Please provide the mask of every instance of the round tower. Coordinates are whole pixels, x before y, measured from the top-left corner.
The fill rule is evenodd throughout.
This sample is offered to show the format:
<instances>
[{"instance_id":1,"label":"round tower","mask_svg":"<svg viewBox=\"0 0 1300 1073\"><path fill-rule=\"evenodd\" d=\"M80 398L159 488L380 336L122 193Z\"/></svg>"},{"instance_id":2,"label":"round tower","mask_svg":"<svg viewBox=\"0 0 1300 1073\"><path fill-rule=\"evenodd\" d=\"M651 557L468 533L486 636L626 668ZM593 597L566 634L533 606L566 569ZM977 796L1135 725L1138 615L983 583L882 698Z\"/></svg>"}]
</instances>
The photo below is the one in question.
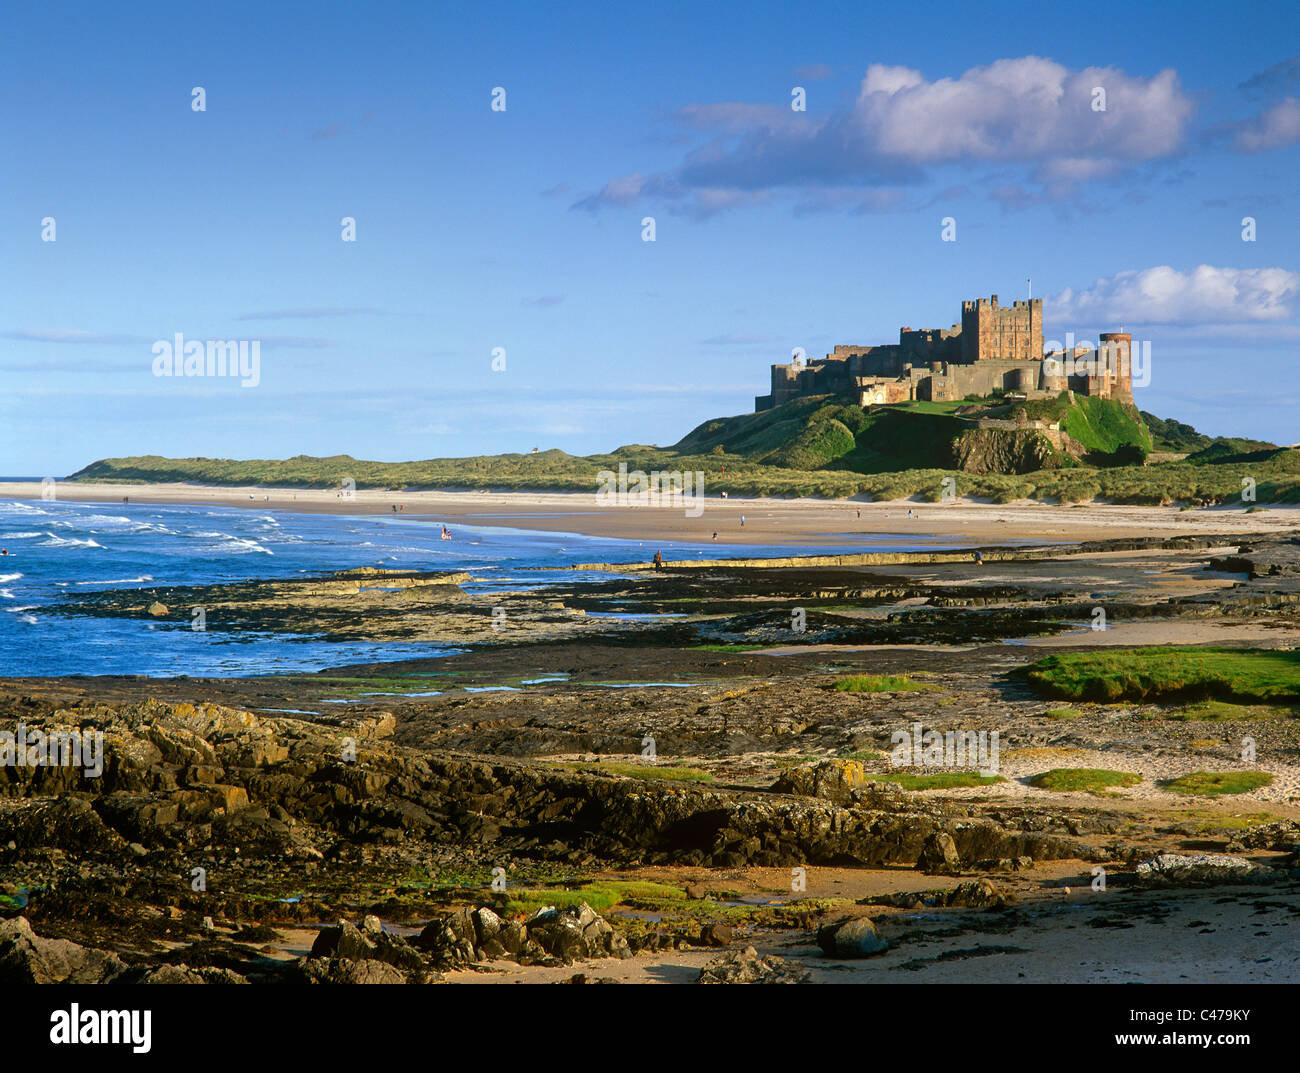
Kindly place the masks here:
<instances>
[{"instance_id":1,"label":"round tower","mask_svg":"<svg viewBox=\"0 0 1300 1073\"><path fill-rule=\"evenodd\" d=\"M1132 402L1131 371L1131 333L1112 332L1099 335L1098 360L1102 367L1094 371L1104 385L1103 392L1109 396Z\"/></svg>"}]
</instances>

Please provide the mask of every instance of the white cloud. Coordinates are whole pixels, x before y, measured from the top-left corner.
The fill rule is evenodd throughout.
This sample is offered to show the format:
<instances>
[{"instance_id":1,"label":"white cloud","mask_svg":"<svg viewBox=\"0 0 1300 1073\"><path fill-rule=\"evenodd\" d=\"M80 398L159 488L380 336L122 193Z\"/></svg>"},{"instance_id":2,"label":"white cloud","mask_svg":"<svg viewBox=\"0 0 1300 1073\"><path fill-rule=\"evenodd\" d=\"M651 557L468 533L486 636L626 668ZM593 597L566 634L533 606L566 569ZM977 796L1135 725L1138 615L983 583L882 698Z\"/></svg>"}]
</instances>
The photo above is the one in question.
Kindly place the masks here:
<instances>
[{"instance_id":1,"label":"white cloud","mask_svg":"<svg viewBox=\"0 0 1300 1073\"><path fill-rule=\"evenodd\" d=\"M1261 112L1257 117L1242 124L1237 131L1236 145L1242 152L1253 153L1278 148L1300 140L1300 99L1289 96Z\"/></svg>"},{"instance_id":2,"label":"white cloud","mask_svg":"<svg viewBox=\"0 0 1300 1073\"><path fill-rule=\"evenodd\" d=\"M1074 73L1055 61L1029 55L970 69L958 77L928 82L915 70L875 65L868 69L852 117L865 145L878 152L919 162L1035 160L1052 161L1068 153L1072 172L1101 161L1140 161L1168 155L1180 150L1193 109L1192 99L1182 92L1175 71L1166 70L1149 79L1130 76L1115 68L1089 67ZM1094 111L1092 104L1096 88L1106 91L1106 111Z\"/></svg>"},{"instance_id":3,"label":"white cloud","mask_svg":"<svg viewBox=\"0 0 1300 1073\"><path fill-rule=\"evenodd\" d=\"M646 197L691 204L689 210L702 216L746 203L772 190L839 191L887 188L923 181L927 169L946 166L1011 164L1030 166L1033 180L1053 199L1067 195L1075 184L1107 177L1140 163L1166 158L1183 150L1195 108L1172 69L1144 79L1111 67L1090 67L1074 71L1048 58L1025 56L970 69L955 77L928 80L918 69L877 64L868 67L854 101L823 119L765 104L734 102L689 105L674 113L676 120L708 137L687 155L677 169L649 175L638 173L618 178L574 206L578 208L626 207ZM1105 90L1105 110L1094 110L1097 89Z\"/></svg>"},{"instance_id":4,"label":"white cloud","mask_svg":"<svg viewBox=\"0 0 1300 1073\"><path fill-rule=\"evenodd\" d=\"M1069 321L1096 324L1202 324L1282 321L1294 315L1294 305L1300 293L1300 274L1281 268L1239 269L1202 265L1183 273L1167 265L1129 271L1095 281L1090 287L1077 291L1068 288L1045 302L1045 317L1057 322Z\"/></svg>"}]
</instances>

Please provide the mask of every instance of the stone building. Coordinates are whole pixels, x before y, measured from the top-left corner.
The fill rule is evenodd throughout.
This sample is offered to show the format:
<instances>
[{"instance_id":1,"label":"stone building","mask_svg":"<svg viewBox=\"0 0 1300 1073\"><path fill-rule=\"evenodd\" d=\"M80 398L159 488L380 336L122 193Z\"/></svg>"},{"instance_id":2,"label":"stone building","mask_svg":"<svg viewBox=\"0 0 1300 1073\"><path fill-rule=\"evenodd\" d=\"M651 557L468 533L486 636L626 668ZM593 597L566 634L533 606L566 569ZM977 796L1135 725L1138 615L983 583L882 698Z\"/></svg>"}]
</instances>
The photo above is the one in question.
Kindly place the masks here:
<instances>
[{"instance_id":1,"label":"stone building","mask_svg":"<svg viewBox=\"0 0 1300 1073\"><path fill-rule=\"evenodd\" d=\"M800 397L831 394L851 396L858 405L886 404L913 400L954 401L970 395L1019 394L1029 398L1051 397L1065 390L1131 402L1131 337L1123 333L1102 333L1097 349L1077 348L1070 354L1060 351L1044 354L1041 299L1028 299L1000 307L997 295L962 302L961 322L946 329L900 328L899 343L870 346L837 345L824 359L771 366L771 394L755 398L757 413Z\"/></svg>"}]
</instances>

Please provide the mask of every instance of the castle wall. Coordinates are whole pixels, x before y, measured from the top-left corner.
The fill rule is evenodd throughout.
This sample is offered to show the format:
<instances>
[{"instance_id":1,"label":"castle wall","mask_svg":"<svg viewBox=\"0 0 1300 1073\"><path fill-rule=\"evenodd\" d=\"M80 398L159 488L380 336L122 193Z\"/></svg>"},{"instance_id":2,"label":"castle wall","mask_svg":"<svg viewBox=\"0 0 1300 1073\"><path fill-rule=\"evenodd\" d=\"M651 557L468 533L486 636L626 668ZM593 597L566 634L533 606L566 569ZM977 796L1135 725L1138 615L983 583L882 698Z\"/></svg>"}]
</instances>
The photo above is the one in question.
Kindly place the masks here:
<instances>
[{"instance_id":1,"label":"castle wall","mask_svg":"<svg viewBox=\"0 0 1300 1073\"><path fill-rule=\"evenodd\" d=\"M1009 307L1000 307L997 296L963 301L961 322L946 329L900 329L899 343L874 346L837 345L829 355L802 365L774 365L771 369L772 393L756 398L756 411L778 406L797 397L844 393L858 398L860 405L916 399L957 402L969 395L986 396L995 392L1018 392L1033 397L1053 396L1064 390L1133 402L1131 380L1131 337L1124 333L1102 333L1098 353L1077 352L1066 363L1044 362L1041 298L1015 302ZM1075 369L1075 357L1093 359L1090 367Z\"/></svg>"}]
</instances>

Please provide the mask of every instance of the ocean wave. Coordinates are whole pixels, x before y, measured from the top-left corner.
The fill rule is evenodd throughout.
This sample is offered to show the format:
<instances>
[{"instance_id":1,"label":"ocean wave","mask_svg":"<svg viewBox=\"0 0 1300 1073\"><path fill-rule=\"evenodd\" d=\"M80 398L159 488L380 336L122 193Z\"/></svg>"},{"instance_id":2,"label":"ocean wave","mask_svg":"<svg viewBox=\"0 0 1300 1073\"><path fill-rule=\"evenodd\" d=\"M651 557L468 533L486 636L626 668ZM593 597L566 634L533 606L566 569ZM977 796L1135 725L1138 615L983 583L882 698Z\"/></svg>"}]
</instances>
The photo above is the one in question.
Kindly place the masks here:
<instances>
[{"instance_id":1,"label":"ocean wave","mask_svg":"<svg viewBox=\"0 0 1300 1073\"><path fill-rule=\"evenodd\" d=\"M40 531L31 531L29 532L21 532L2 534L4 540L31 539L42 536L47 534Z\"/></svg>"},{"instance_id":2,"label":"ocean wave","mask_svg":"<svg viewBox=\"0 0 1300 1073\"><path fill-rule=\"evenodd\" d=\"M18 571L14 573L4 574L0 574L0 583L4 583L21 579L24 575Z\"/></svg>"},{"instance_id":3,"label":"ocean wave","mask_svg":"<svg viewBox=\"0 0 1300 1073\"><path fill-rule=\"evenodd\" d=\"M37 605L25 605L16 607L0 609L7 613L12 613L16 614L37 609Z\"/></svg>"},{"instance_id":4,"label":"ocean wave","mask_svg":"<svg viewBox=\"0 0 1300 1073\"><path fill-rule=\"evenodd\" d=\"M263 546L253 539L215 531L201 531L192 535L199 538L217 539L226 542L203 550L220 554L234 554L261 553L269 555L274 554L271 550Z\"/></svg>"},{"instance_id":5,"label":"ocean wave","mask_svg":"<svg viewBox=\"0 0 1300 1073\"><path fill-rule=\"evenodd\" d=\"M79 586L94 585L119 584L125 584L145 582L154 580L153 576L149 575L143 575L138 577L75 582L74 584Z\"/></svg>"},{"instance_id":6,"label":"ocean wave","mask_svg":"<svg viewBox=\"0 0 1300 1073\"><path fill-rule=\"evenodd\" d=\"M40 547L79 547L103 549L105 547L96 541L92 537L84 540L71 537L60 537L48 531L45 535L48 539L40 543Z\"/></svg>"},{"instance_id":7,"label":"ocean wave","mask_svg":"<svg viewBox=\"0 0 1300 1073\"><path fill-rule=\"evenodd\" d=\"M87 516L75 518L71 524L78 524L88 527L92 526L115 525L121 524L128 525L134 524L132 519L124 516L116 516L92 514Z\"/></svg>"}]
</instances>

